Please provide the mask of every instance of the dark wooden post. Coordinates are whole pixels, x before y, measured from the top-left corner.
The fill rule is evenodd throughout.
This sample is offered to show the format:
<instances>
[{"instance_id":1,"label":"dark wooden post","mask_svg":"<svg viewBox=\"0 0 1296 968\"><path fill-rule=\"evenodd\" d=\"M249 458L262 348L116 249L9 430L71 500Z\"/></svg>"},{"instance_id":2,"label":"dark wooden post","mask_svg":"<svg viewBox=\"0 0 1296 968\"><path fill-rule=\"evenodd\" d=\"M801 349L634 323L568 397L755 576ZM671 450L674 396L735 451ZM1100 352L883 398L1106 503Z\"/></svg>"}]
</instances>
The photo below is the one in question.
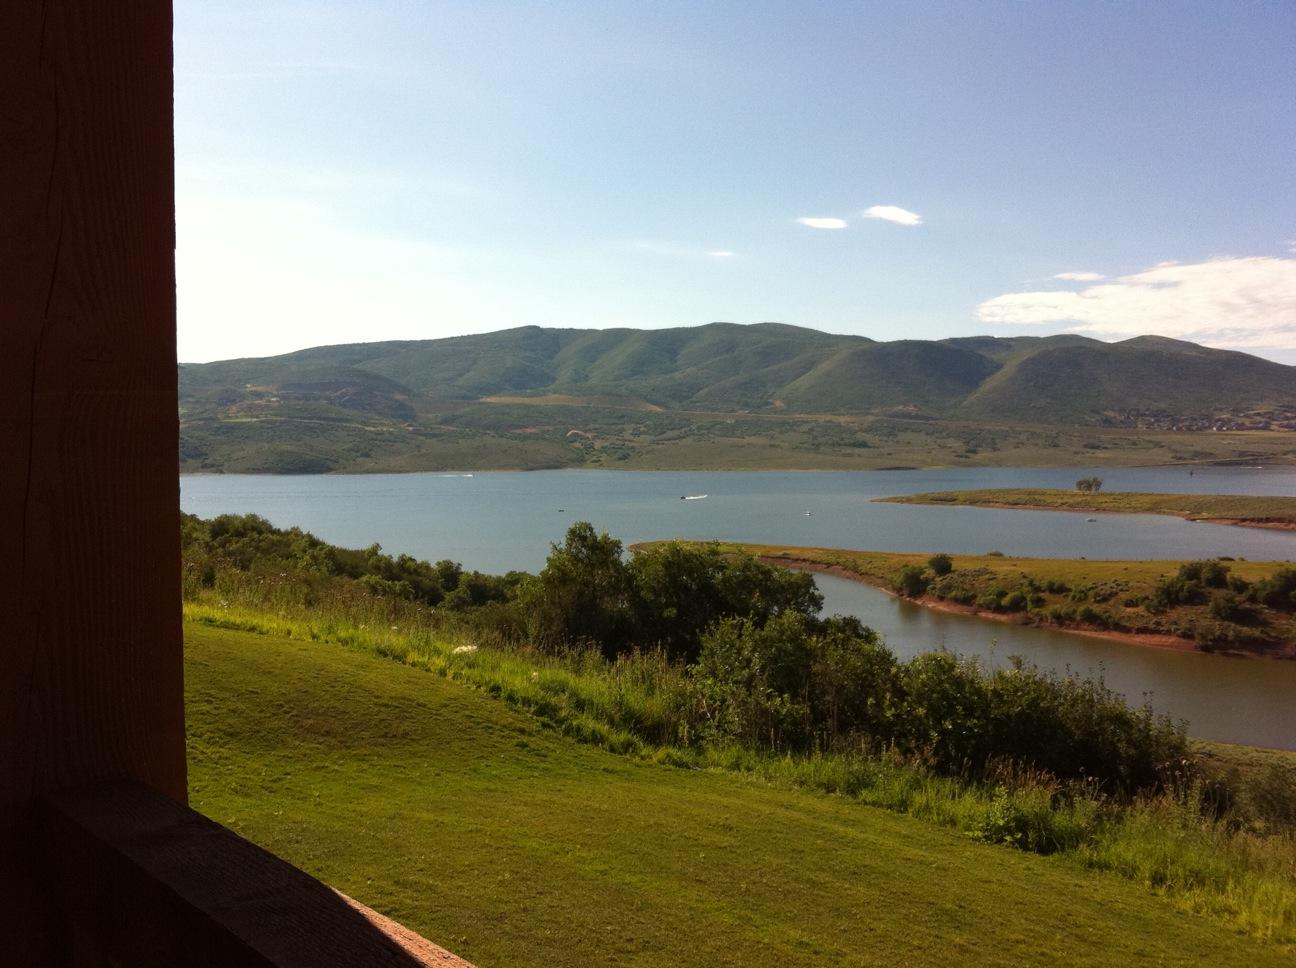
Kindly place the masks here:
<instances>
[{"instance_id":1,"label":"dark wooden post","mask_svg":"<svg viewBox=\"0 0 1296 968\"><path fill-rule=\"evenodd\" d=\"M0 963L27 966L177 965L327 968L466 966L454 956L187 809L179 572L178 423L176 391L171 6L160 0L0 0L0 535Z\"/></svg>"},{"instance_id":2,"label":"dark wooden post","mask_svg":"<svg viewBox=\"0 0 1296 968\"><path fill-rule=\"evenodd\" d=\"M162 0L104 3L97 0L8 0L0 5L0 561L0 865L1 951L21 965L41 934L41 904L27 878L33 861L34 809L40 794L107 778L130 778L181 802L185 797L181 627L179 612L171 6Z\"/></svg>"}]
</instances>

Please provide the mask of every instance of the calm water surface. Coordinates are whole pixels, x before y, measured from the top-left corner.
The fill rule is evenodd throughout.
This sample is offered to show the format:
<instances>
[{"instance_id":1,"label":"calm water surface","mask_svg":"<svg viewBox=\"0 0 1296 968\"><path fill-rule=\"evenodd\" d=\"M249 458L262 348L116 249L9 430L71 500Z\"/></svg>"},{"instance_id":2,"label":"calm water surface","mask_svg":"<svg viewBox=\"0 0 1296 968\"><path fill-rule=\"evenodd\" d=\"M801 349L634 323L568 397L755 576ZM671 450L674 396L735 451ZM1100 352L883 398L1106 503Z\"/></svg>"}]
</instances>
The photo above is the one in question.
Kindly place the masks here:
<instances>
[{"instance_id":1,"label":"calm water surface","mask_svg":"<svg viewBox=\"0 0 1296 968\"><path fill-rule=\"evenodd\" d=\"M352 547L379 542L388 552L457 560L480 571L536 570L572 521L587 520L627 542L674 537L836 547L1065 557L1185 559L1223 555L1272 560L1296 559L1296 533L1201 524L1155 515L1095 515L875 504L873 497L946 489L1017 486L1070 487L1078 477L1098 474L1110 489L1296 496L1296 470L1283 468L1178 468L1092 469L995 469L889 472L619 472L601 471L276 477L231 475L181 477L183 510L202 515L255 512L282 526L298 525L331 542ZM1167 652L1037 629L1023 628L919 608L853 582L819 575L827 610L854 614L882 632L900 655L941 647L999 662L1017 653L1043 667L1104 675L1107 683L1135 702L1148 698L1156 708L1189 722L1191 732L1206 738L1296 749L1296 664ZM681 495L702 495L706 500L681 501Z\"/></svg>"},{"instance_id":2,"label":"calm water surface","mask_svg":"<svg viewBox=\"0 0 1296 968\"><path fill-rule=\"evenodd\" d=\"M938 648L980 658L990 667L1004 666L1012 656L1020 656L1042 668L1102 677L1107 685L1137 705L1147 700L1155 710L1189 722L1189 733L1203 738L1276 748L1296 749L1296 662L1248 659L1168 651L1046 629L1011 625L960 614L933 610L896 598L870 586L835 576L815 575L825 599L825 613L855 614L883 635L890 648L903 658Z\"/></svg>"}]
</instances>

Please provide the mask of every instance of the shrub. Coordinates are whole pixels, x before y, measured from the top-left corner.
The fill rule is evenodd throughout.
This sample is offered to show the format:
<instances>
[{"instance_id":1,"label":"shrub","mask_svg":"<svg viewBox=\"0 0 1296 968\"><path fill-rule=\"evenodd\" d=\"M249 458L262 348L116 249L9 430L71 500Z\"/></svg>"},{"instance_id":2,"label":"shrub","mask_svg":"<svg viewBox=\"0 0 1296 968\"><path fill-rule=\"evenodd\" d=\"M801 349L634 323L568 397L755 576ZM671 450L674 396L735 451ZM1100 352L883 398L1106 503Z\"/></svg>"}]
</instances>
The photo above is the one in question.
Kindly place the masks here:
<instances>
[{"instance_id":1,"label":"shrub","mask_svg":"<svg viewBox=\"0 0 1296 968\"><path fill-rule=\"evenodd\" d=\"M1179 574L1161 579L1148 597L1149 608L1155 611L1161 611L1181 605L1199 604L1206 599L1205 587L1198 582L1188 579Z\"/></svg>"},{"instance_id":2,"label":"shrub","mask_svg":"<svg viewBox=\"0 0 1296 968\"><path fill-rule=\"evenodd\" d=\"M1216 588L1226 587L1229 571L1229 567L1218 560L1201 560L1186 563L1180 566L1178 576L1185 581L1199 583L1207 587Z\"/></svg>"},{"instance_id":3,"label":"shrub","mask_svg":"<svg viewBox=\"0 0 1296 968\"><path fill-rule=\"evenodd\" d=\"M1013 612L1023 611L1027 607L1028 601L1027 595L1020 590L1015 590L1004 596L1001 602L1001 606L1004 611Z\"/></svg>"},{"instance_id":4,"label":"shrub","mask_svg":"<svg viewBox=\"0 0 1296 968\"><path fill-rule=\"evenodd\" d=\"M1148 708L1132 709L1100 682L1045 674L1016 660L1010 668L989 674L976 662L944 653L925 653L901 664L869 631L853 620L834 619L824 623L789 613L759 628L747 621L727 620L703 638L702 654L692 671L709 728L716 736L780 750L822 748L849 741L916 757L941 774L980 777L1007 761L1063 779L1103 783L1110 792L1126 795L1161 786L1166 765L1185 759L1186 743L1182 727L1154 717Z\"/></svg>"},{"instance_id":5,"label":"shrub","mask_svg":"<svg viewBox=\"0 0 1296 968\"><path fill-rule=\"evenodd\" d=\"M993 611L1000 611L1002 604L1002 591L996 589L988 591L975 598L975 606L981 609Z\"/></svg>"},{"instance_id":6,"label":"shrub","mask_svg":"<svg viewBox=\"0 0 1296 968\"><path fill-rule=\"evenodd\" d=\"M917 597L922 595L927 589L929 583L924 569L916 565L905 565L898 571L894 584L895 589L902 595L909 597Z\"/></svg>"},{"instance_id":7,"label":"shrub","mask_svg":"<svg viewBox=\"0 0 1296 968\"><path fill-rule=\"evenodd\" d=\"M948 575L953 569L953 563L951 557L947 554L941 553L932 556L927 563L929 569L938 577Z\"/></svg>"},{"instance_id":8,"label":"shrub","mask_svg":"<svg viewBox=\"0 0 1296 968\"><path fill-rule=\"evenodd\" d=\"M1283 568L1267 578L1257 582L1251 586L1250 593L1254 600L1271 608L1288 611L1296 609L1296 568Z\"/></svg>"},{"instance_id":9,"label":"shrub","mask_svg":"<svg viewBox=\"0 0 1296 968\"><path fill-rule=\"evenodd\" d=\"M1226 591L1218 593L1211 598L1208 610L1210 617L1224 622L1241 623L1250 619L1253 614L1249 606L1238 598L1233 592Z\"/></svg>"}]
</instances>

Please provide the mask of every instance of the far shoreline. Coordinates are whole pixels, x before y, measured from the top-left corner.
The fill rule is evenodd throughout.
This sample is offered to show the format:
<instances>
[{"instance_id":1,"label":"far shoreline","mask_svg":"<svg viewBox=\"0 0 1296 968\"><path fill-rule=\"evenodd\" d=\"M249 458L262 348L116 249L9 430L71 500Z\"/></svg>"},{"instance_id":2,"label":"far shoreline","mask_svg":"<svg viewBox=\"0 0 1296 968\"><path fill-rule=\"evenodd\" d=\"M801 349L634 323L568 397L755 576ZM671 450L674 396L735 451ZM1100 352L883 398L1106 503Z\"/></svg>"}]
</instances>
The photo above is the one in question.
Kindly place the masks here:
<instances>
[{"instance_id":1,"label":"far shoreline","mask_svg":"<svg viewBox=\"0 0 1296 968\"><path fill-rule=\"evenodd\" d=\"M1296 531L1296 497L1223 494L1116 492L1081 494L1060 489L1040 488L990 488L928 492L873 498L871 502L926 507L956 507L1019 511L1062 512L1076 514L1147 514L1179 518L1188 522L1281 531Z\"/></svg>"}]
</instances>

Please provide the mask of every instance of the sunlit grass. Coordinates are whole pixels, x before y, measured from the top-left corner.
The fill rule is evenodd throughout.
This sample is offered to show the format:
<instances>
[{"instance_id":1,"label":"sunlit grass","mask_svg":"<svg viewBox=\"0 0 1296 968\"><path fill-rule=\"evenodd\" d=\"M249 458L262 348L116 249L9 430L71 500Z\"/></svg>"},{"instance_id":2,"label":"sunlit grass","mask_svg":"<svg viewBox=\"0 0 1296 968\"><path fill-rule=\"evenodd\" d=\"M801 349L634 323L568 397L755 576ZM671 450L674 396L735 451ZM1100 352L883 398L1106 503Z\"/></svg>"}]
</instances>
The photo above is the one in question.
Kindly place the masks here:
<instances>
[{"instance_id":1,"label":"sunlit grass","mask_svg":"<svg viewBox=\"0 0 1296 968\"><path fill-rule=\"evenodd\" d=\"M1290 940L1291 889L1266 842L1272 873L1239 864L1234 844L1214 845L1194 819L1149 813L1146 824L1121 822L1101 805L1057 811L1045 786L1006 771L999 786L975 788L884 756L777 757L738 749L699 751L641 745L625 756L573 742L548 722L452 680L474 675L511 678L525 667L487 648L445 659L448 641L401 659L432 673L378 659L362 637L342 648L319 637L229 631L187 623L187 694L192 802L197 808L339 888L482 965L678 964L682 965L955 963L960 964L1281 964ZM1090 837L1089 846L1044 856L990 845L1033 825L1060 837ZM533 666L526 695L557 697L568 680ZM1210 915L1189 918L1133 882L1154 880L1175 905ZM1126 858L1127 879L1089 870Z\"/></svg>"},{"instance_id":2,"label":"sunlit grass","mask_svg":"<svg viewBox=\"0 0 1296 968\"><path fill-rule=\"evenodd\" d=\"M655 654L635 654L612 662L591 651L553 656L526 649L475 646L467 631L391 621L391 613L369 614L369 621L352 622L320 610L282 608L277 614L228 604L188 602L184 613L191 624L342 646L391 660L471 687L530 716L563 736L616 753L672 766L740 773L780 788L799 788L839 795L958 831L967 837L1038 853L1053 854L1088 868L1111 872L1169 897L1181 908L1210 916L1258 938L1284 945L1296 945L1296 842L1290 829L1262 833L1201 815L1198 792L1186 787L1159 798L1118 805L1089 789L1060 787L1048 778L1012 770L986 784L933 775L921 765L882 753L846 749L807 756L786 756L744 748L704 746L690 732L692 693L686 672Z\"/></svg>"}]
</instances>

